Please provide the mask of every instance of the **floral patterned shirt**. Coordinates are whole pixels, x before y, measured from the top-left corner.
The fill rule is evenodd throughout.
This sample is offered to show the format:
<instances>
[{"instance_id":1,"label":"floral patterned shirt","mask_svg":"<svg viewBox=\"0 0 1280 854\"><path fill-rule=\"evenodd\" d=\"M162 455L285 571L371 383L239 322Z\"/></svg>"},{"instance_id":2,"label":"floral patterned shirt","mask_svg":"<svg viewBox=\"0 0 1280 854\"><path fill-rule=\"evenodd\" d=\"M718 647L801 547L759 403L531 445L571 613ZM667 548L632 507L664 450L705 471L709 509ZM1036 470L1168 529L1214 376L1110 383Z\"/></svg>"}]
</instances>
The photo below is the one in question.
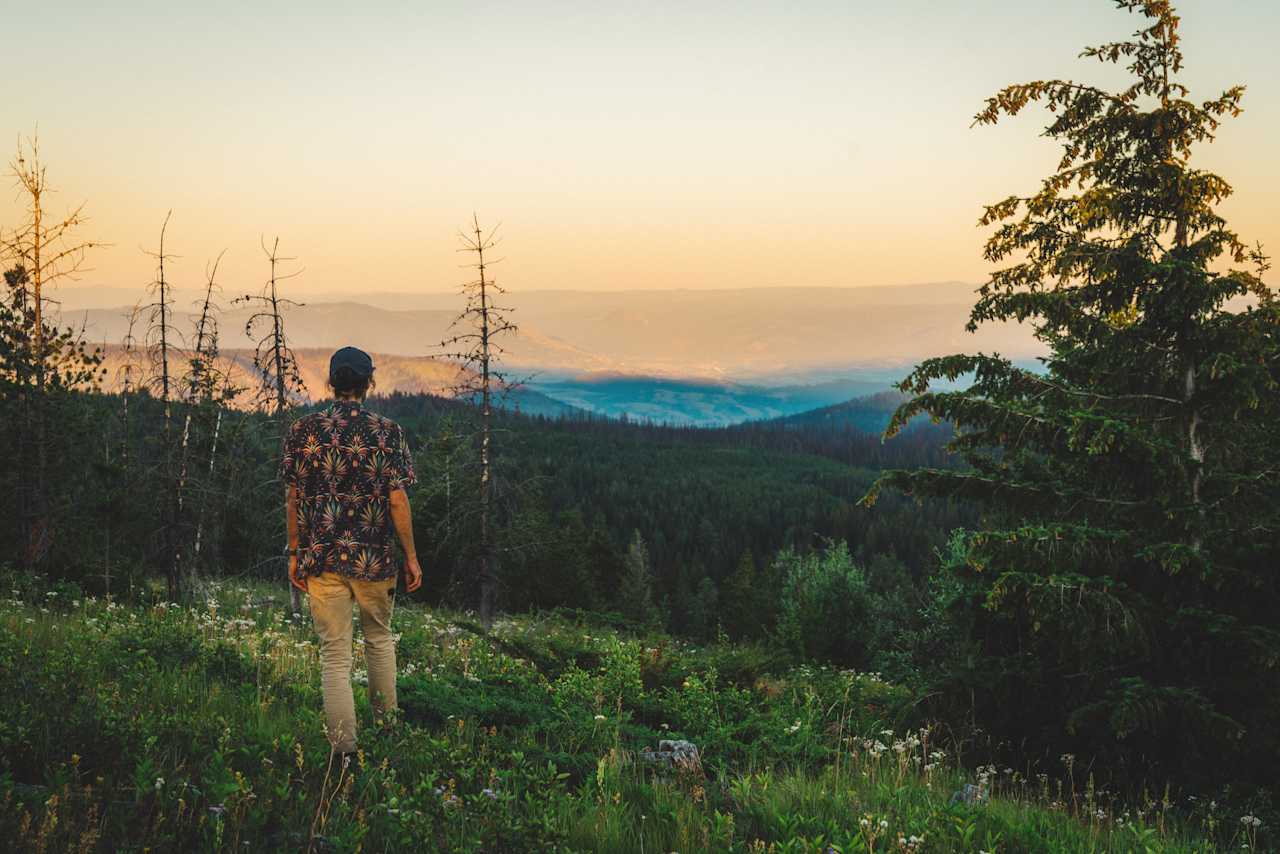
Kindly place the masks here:
<instances>
[{"instance_id":1,"label":"floral patterned shirt","mask_svg":"<svg viewBox=\"0 0 1280 854\"><path fill-rule=\"evenodd\" d=\"M297 488L297 514L299 573L303 578L332 570L350 578L379 581L395 577L399 569L392 550L394 534L389 505L390 493L414 484L416 478L405 434L400 426L352 401L335 401L325 409L298 419L291 427L284 443L280 474L285 483Z\"/></svg>"}]
</instances>

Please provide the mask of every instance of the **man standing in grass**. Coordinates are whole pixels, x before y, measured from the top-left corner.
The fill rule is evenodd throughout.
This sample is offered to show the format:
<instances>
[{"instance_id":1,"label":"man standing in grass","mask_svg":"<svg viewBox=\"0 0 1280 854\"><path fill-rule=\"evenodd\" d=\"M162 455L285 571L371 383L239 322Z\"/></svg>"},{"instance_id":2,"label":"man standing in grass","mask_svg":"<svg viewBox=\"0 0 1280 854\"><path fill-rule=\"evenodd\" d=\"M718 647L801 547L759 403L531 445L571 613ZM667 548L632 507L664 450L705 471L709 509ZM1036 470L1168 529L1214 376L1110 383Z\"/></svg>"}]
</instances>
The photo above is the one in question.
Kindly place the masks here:
<instances>
[{"instance_id":1,"label":"man standing in grass","mask_svg":"<svg viewBox=\"0 0 1280 854\"><path fill-rule=\"evenodd\" d=\"M351 681L353 601L359 609L364 642L370 700L378 723L388 722L397 710L395 644L390 625L398 572L392 541L393 526L405 553L406 591L420 587L422 575L415 550L407 488L416 481L405 433L398 424L364 408L363 402L373 383L374 366L368 353L346 346L332 355L328 380L335 399L326 409L299 419L292 426L284 443L280 476L285 483L290 581L309 596L314 623L321 642L322 686L327 734L335 752L346 762L355 751L357 730Z\"/></svg>"}]
</instances>

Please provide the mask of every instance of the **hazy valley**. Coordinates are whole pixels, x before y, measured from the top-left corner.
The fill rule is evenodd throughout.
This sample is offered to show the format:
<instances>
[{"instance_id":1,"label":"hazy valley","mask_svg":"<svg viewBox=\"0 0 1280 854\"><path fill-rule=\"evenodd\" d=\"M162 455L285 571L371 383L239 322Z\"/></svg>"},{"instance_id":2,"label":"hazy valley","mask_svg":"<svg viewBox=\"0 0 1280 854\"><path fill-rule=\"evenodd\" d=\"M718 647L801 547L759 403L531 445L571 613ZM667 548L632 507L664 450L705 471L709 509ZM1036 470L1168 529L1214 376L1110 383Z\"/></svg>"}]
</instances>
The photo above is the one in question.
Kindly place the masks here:
<instances>
[{"instance_id":1,"label":"hazy valley","mask_svg":"<svg viewBox=\"0 0 1280 854\"><path fill-rule=\"evenodd\" d=\"M505 341L504 366L525 387L508 402L524 411L551 414L573 408L611 416L662 422L712 425L791 415L886 389L921 358L966 350L996 351L1022 360L1040 353L1026 327L987 325L974 335L964 330L975 286L954 283L856 288L777 288L701 291L536 291L506 295L520 332ZM348 343L378 355L380 391L446 393L456 382L457 370L436 358L462 303L456 293L326 293L287 311L286 328L313 396L321 392L328 350ZM60 294L63 322L84 327L87 339L113 347L128 331L130 305L139 296L123 289L66 288ZM243 330L250 312L237 306L220 317L223 352L242 369L251 366L252 339ZM195 288L175 290L176 327L191 328Z\"/></svg>"}]
</instances>

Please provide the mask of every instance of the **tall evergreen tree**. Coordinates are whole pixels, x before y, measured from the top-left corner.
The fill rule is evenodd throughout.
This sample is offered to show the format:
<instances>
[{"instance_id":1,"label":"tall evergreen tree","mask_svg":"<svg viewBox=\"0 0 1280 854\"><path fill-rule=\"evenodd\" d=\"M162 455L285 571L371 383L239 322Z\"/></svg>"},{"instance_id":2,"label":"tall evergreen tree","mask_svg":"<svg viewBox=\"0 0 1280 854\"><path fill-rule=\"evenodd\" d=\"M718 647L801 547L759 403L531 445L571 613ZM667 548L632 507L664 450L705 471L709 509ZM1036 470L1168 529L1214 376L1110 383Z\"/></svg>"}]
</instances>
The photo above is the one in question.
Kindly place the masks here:
<instances>
[{"instance_id":1,"label":"tall evergreen tree","mask_svg":"<svg viewBox=\"0 0 1280 854\"><path fill-rule=\"evenodd\" d=\"M1116 6L1145 18L1134 38L1085 50L1083 56L1127 67L1133 83L1117 93L1063 79L1011 85L990 99L974 123L986 126L1040 103L1053 114L1045 133L1063 146L1057 169L1029 196L1014 196L987 207L981 223L995 226L984 256L999 267L981 289L968 326L1007 320L1029 321L1050 352L1041 371L1025 370L993 354L926 360L899 387L916 396L895 414L890 435L922 411L959 425L953 446L971 468L889 473L867 497L870 504L880 487L979 500L989 509L982 528L964 541L963 573L984 610L974 629L982 664L961 680L983 723L1010 740L1101 756L1134 776L1272 778L1280 750L1280 644L1277 569L1280 564L1280 312L1264 281L1266 258L1246 246L1215 209L1232 190L1222 178L1191 165L1193 148L1212 140L1222 120L1241 113L1242 85L1200 104L1177 79L1183 64L1176 13L1163 0L1117 0ZM963 391L931 391L933 382L971 376L973 384Z\"/></svg>"},{"instance_id":2,"label":"tall evergreen tree","mask_svg":"<svg viewBox=\"0 0 1280 854\"><path fill-rule=\"evenodd\" d=\"M742 554L734 571L724 582L721 595L722 605L721 622L728 633L735 638L758 637L767 629L761 594L765 592L758 583L755 561L750 549L745 549Z\"/></svg>"},{"instance_id":3,"label":"tall evergreen tree","mask_svg":"<svg viewBox=\"0 0 1280 854\"><path fill-rule=\"evenodd\" d=\"M645 628L658 628L661 622L659 611L654 601L652 572L648 548L638 529L634 534L624 561L625 569L619 594L619 607L623 614Z\"/></svg>"}]
</instances>

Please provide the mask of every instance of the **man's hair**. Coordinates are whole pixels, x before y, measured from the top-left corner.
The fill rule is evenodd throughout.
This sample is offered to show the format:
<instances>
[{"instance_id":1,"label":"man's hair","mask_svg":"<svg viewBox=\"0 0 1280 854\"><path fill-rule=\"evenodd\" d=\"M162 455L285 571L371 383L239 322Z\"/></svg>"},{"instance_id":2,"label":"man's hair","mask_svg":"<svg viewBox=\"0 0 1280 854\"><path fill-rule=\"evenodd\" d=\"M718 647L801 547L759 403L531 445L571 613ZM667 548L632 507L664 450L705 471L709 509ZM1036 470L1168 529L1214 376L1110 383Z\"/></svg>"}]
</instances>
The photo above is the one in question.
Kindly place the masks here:
<instances>
[{"instance_id":1,"label":"man's hair","mask_svg":"<svg viewBox=\"0 0 1280 854\"><path fill-rule=\"evenodd\" d=\"M361 376L351 369L345 366L329 376L328 384L335 396L352 396L363 399L376 385L372 376Z\"/></svg>"}]
</instances>

